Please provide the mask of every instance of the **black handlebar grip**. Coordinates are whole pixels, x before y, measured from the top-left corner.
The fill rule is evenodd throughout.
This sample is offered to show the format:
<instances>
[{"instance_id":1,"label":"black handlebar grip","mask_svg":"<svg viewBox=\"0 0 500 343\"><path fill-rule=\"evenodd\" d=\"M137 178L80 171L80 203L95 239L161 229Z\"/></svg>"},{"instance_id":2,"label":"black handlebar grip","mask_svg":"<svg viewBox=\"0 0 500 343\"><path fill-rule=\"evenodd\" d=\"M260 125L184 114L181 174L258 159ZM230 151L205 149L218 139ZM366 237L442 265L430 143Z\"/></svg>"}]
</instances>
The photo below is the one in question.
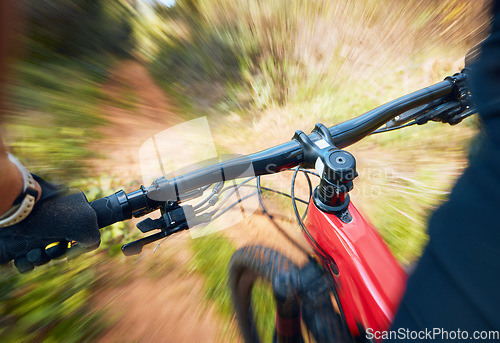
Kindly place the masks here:
<instances>
[{"instance_id":1,"label":"black handlebar grip","mask_svg":"<svg viewBox=\"0 0 500 343\"><path fill-rule=\"evenodd\" d=\"M94 201L89 204L95 210L97 217L98 224L99 228L103 228L114 223L122 221L131 218L132 214L130 210L130 206L126 195L123 191L119 191L119 192L103 198Z\"/></svg>"}]
</instances>

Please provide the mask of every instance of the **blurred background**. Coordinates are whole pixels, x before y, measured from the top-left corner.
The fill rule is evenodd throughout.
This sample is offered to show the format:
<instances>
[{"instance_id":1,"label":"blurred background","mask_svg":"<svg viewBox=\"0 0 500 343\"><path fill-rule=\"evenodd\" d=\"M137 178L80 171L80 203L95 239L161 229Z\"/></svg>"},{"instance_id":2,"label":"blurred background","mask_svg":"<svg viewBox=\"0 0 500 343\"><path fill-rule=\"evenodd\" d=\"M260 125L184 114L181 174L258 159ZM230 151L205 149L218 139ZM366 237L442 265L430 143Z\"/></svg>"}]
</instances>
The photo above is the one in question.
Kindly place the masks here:
<instances>
[{"instance_id":1,"label":"blurred background","mask_svg":"<svg viewBox=\"0 0 500 343\"><path fill-rule=\"evenodd\" d=\"M488 1L362 0L353 1L311 0L39 0L23 2L16 38L17 49L8 78L8 107L2 129L6 145L30 170L54 182L82 188L90 201L123 188L127 191L139 188L142 178L138 161L138 148L148 137L182 121L207 116L218 153L249 153L290 140L296 128L309 132L318 121L330 126L360 114L386 102L439 81L464 68L464 56L470 48L484 38L489 22ZM70 261L56 261L19 276L12 266L0 267L0 338L7 342L51 342L240 341L226 285L226 266L233 251L248 242L260 242L296 254L262 215L256 214L242 224L196 240L184 233L168 239L154 253L152 247L137 257L122 257L119 246L139 236L133 222L116 224L102 231L102 244L99 250ZM479 126L472 117L456 128L434 123L371 137L347 149L357 157L359 174L352 199L378 229L402 265L409 265L419 257L426 240L426 221L432 210L442 202L465 166ZM268 196L267 201L290 231L300 236L287 201ZM267 185L289 191L285 182L269 178ZM273 327L272 310L261 325ZM264 294L260 306L268 304Z\"/></svg>"}]
</instances>

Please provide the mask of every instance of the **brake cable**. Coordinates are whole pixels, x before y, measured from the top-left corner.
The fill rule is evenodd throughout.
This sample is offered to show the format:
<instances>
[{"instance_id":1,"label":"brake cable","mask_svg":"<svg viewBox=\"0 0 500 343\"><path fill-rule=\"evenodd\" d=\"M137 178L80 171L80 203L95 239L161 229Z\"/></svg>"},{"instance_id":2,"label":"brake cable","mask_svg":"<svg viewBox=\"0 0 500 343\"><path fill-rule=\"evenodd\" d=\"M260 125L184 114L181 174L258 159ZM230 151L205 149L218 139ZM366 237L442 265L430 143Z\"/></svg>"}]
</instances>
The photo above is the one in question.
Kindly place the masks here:
<instances>
[{"instance_id":1,"label":"brake cable","mask_svg":"<svg viewBox=\"0 0 500 343\"><path fill-rule=\"evenodd\" d=\"M383 128L373 131L370 135L387 132L397 130L403 128L409 127L410 126L415 125L418 123L415 121L402 125L393 127L385 128Z\"/></svg>"},{"instance_id":2,"label":"brake cable","mask_svg":"<svg viewBox=\"0 0 500 343\"><path fill-rule=\"evenodd\" d=\"M284 230L274 219L272 214L270 214L270 213L264 205L262 197L262 193L260 180L260 176L258 176L257 179L258 196L259 202L263 212L263 214L267 215L271 222L278 231L279 232L293 245L297 248L307 256L309 257L310 253L301 245L287 233Z\"/></svg>"}]
</instances>

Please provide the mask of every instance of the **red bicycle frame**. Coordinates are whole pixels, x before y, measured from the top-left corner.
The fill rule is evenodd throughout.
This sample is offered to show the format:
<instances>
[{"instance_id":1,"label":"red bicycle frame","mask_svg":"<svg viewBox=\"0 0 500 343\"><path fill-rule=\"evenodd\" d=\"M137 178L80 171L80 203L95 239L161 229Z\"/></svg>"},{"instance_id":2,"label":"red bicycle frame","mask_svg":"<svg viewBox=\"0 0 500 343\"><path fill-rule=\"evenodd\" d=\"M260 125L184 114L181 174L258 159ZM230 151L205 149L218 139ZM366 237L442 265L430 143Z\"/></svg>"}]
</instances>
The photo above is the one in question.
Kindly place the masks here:
<instances>
[{"instance_id":1,"label":"red bicycle frame","mask_svg":"<svg viewBox=\"0 0 500 343\"><path fill-rule=\"evenodd\" d=\"M315 249L325 268L330 271L334 280L348 327L353 335L360 335L359 326L377 331L388 330L404 292L407 277L405 272L395 259L385 243L374 229L361 215L353 204L349 203L348 210L352 218L351 222L345 223L335 215L321 211L311 199L305 224L311 236L327 255Z\"/></svg>"}]
</instances>

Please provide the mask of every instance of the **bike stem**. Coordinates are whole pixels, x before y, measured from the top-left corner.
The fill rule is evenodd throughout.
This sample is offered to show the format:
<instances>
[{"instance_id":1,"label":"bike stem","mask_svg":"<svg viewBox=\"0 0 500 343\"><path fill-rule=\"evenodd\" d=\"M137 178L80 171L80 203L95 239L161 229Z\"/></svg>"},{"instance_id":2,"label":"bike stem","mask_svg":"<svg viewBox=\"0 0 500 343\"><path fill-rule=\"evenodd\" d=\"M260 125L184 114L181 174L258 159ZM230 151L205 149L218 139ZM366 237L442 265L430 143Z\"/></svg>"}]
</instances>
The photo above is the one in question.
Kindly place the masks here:
<instances>
[{"instance_id":1,"label":"bike stem","mask_svg":"<svg viewBox=\"0 0 500 343\"><path fill-rule=\"evenodd\" d=\"M304 162L300 165L304 168L315 168L321 177L320 185L313 191L313 199L316 206L326 213L331 213L337 215L343 222L349 223L352 219L347 209L350 201L348 193L353 189L353 181L358 175L356 168L356 162L354 156L348 152L337 148L334 144L329 130L325 125L318 123L312 131L322 137L314 143L303 131L296 131L293 139L297 141L301 146L304 154L303 158Z\"/></svg>"}]
</instances>

